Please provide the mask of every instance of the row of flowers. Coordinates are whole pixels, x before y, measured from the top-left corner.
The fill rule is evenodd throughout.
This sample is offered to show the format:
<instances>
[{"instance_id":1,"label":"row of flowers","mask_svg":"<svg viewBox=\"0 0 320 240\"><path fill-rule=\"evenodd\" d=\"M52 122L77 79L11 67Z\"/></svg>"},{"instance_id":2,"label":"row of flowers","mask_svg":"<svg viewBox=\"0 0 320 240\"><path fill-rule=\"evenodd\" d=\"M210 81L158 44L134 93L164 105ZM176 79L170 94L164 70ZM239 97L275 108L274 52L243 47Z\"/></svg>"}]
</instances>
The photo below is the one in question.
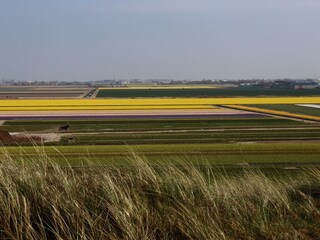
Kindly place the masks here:
<instances>
[{"instance_id":1,"label":"row of flowers","mask_svg":"<svg viewBox=\"0 0 320 240\"><path fill-rule=\"evenodd\" d=\"M283 111L273 110L261 108L252 107L239 105L229 105L227 106L234 109L250 111L254 112L263 113L269 114L282 116L296 118L309 120L320 121L320 117L302 114L292 113L287 112Z\"/></svg>"}]
</instances>

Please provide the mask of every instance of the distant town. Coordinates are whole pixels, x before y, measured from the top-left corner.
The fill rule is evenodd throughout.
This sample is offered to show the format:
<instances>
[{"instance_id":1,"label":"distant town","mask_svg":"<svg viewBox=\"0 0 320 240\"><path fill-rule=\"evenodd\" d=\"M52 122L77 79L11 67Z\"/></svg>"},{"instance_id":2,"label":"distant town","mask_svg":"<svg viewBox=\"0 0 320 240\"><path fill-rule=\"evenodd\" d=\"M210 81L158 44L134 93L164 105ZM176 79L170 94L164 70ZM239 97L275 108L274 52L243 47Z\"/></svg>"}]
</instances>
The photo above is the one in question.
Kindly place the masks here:
<instances>
[{"instance_id":1,"label":"distant town","mask_svg":"<svg viewBox=\"0 0 320 240\"><path fill-rule=\"evenodd\" d=\"M225 80L226 79L216 80L205 79L201 80L184 80L162 79L147 79L143 80L139 79L124 80L122 79L118 80L114 79L110 80L84 81L22 81L1 79L3 80L0 82L1 86L61 86L98 87L102 86L115 87L128 87L131 85L179 85L218 85L243 88L262 88L285 89L311 89L320 88L320 79L253 79Z\"/></svg>"}]
</instances>

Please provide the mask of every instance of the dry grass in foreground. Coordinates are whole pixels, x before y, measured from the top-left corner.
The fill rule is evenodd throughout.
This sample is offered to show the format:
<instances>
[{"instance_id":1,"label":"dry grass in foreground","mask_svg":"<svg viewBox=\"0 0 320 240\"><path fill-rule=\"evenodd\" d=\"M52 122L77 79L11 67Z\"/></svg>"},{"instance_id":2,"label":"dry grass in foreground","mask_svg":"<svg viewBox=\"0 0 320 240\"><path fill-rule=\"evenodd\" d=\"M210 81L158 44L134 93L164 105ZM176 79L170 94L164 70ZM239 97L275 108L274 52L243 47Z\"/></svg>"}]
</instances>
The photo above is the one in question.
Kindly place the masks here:
<instances>
[{"instance_id":1,"label":"dry grass in foreground","mask_svg":"<svg viewBox=\"0 0 320 240\"><path fill-rule=\"evenodd\" d=\"M238 175L229 175L221 171L201 170L187 164L178 167L169 164L162 167L151 167L143 158L133 154L130 167L89 167L81 169L62 168L47 159L46 155L39 151L39 159L23 164L13 161L9 155L3 154L0 161L0 239L7 239L320 239L320 169L308 169L297 179L286 177L268 177L256 170L249 169Z\"/></svg>"}]
</instances>

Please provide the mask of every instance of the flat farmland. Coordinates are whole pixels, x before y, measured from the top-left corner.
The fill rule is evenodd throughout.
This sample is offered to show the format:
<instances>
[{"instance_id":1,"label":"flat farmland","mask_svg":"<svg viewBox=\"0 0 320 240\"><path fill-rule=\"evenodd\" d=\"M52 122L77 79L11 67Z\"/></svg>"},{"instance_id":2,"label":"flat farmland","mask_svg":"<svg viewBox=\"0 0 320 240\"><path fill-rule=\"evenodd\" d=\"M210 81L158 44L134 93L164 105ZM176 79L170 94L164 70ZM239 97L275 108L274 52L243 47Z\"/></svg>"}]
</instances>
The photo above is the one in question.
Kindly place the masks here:
<instances>
[{"instance_id":1,"label":"flat farmland","mask_svg":"<svg viewBox=\"0 0 320 240\"><path fill-rule=\"evenodd\" d=\"M144 84L130 84L130 85L118 87L100 87L97 89L102 90L110 90L114 89L118 90L120 89L124 90L139 89L146 89L144 90L151 89L163 89L161 90L170 89L205 89L220 88L223 86L217 85L200 84L178 85L166 85Z\"/></svg>"},{"instance_id":2,"label":"flat farmland","mask_svg":"<svg viewBox=\"0 0 320 240\"><path fill-rule=\"evenodd\" d=\"M129 98L121 99L50 99L46 100L42 99L28 100L0 100L0 111L21 110L19 111L28 110L48 110L60 108L63 109L69 106L69 110L84 108L90 110L98 106L103 107L107 110L111 107L115 107L115 106L124 108L128 106L133 107L148 106L157 109L157 106L166 106L169 108L172 106L189 106L191 107L195 105L217 105L240 104L240 105L247 104L320 104L320 97L240 97L238 98L149 98L133 99Z\"/></svg>"},{"instance_id":3,"label":"flat farmland","mask_svg":"<svg viewBox=\"0 0 320 240\"><path fill-rule=\"evenodd\" d=\"M9 120L4 122L0 127L0 129L10 131L46 132L58 131L59 126L67 124L70 124L70 128L67 133L96 132L110 131L108 132L154 131L177 130L225 129L232 129L239 128L243 129L252 128L269 128L302 127L313 127L318 125L312 124L307 124L299 121L295 121L284 119L260 116L257 118L177 118L126 118L94 119L83 119L76 120L72 119L58 120Z\"/></svg>"},{"instance_id":4,"label":"flat farmland","mask_svg":"<svg viewBox=\"0 0 320 240\"><path fill-rule=\"evenodd\" d=\"M289 143L263 144L179 144L171 145L165 144L151 145L147 144L141 145L121 146L117 145L101 146L70 146L38 147L7 147L3 150L7 152L13 159L26 162L31 161L37 161L37 157L45 155L62 165L82 166L93 165L128 165L134 158L134 154L142 155L150 164L185 164L208 165L222 165L240 166L244 164L251 164L259 166L273 166L275 169L278 165L282 167L289 166L302 166L308 164L318 164L320 160L320 143Z\"/></svg>"},{"instance_id":5,"label":"flat farmland","mask_svg":"<svg viewBox=\"0 0 320 240\"><path fill-rule=\"evenodd\" d=\"M93 120L76 120L72 119L60 120L14 120L6 121L0 126L0 130L11 132L14 135L28 133L25 137L41 138L44 145L138 145L151 144L155 145L160 144L175 144L188 143L193 144L220 143L262 142L297 141L316 141L320 140L320 124L310 123L306 123L299 121L261 116L257 117L235 118L219 118L217 116L208 118L116 118ZM60 131L59 127L67 124L71 127L66 131Z\"/></svg>"},{"instance_id":6,"label":"flat farmland","mask_svg":"<svg viewBox=\"0 0 320 240\"><path fill-rule=\"evenodd\" d=\"M75 118L90 118L125 117L157 117L161 116L174 117L195 117L216 116L222 116L233 117L237 115L249 116L259 115L250 111L234 110L218 107L215 105L229 105L234 104L238 105L245 104L316 104L320 103L320 97L270 97L268 98L256 97L250 98L161 98L127 99L50 99L0 100L0 120L24 119Z\"/></svg>"},{"instance_id":7,"label":"flat farmland","mask_svg":"<svg viewBox=\"0 0 320 240\"><path fill-rule=\"evenodd\" d=\"M304 90L286 89L275 89L253 88L207 88L187 88L189 87L183 88L182 86L179 88L159 88L161 89L153 88L110 88L100 88L96 98L159 98L167 97L180 98L189 97L187 98L210 97L220 97L218 98L227 97L248 97L271 96L314 96L319 96L320 92L320 89L308 89Z\"/></svg>"},{"instance_id":8,"label":"flat farmland","mask_svg":"<svg viewBox=\"0 0 320 240\"><path fill-rule=\"evenodd\" d=\"M279 111L284 111L290 113L307 115L312 116L320 117L320 108L305 106L298 105L294 104L286 104L274 105L268 104L264 105L249 105L252 107L258 107L264 109L274 110Z\"/></svg>"},{"instance_id":9,"label":"flat farmland","mask_svg":"<svg viewBox=\"0 0 320 240\"><path fill-rule=\"evenodd\" d=\"M310 128L280 129L282 128L274 129L270 128L262 129L230 129L218 130L208 129L200 131L195 130L191 131L170 131L148 132L114 133L108 133L92 134L88 133L84 134L72 134L61 138L60 143L65 145L68 144L68 139L72 138L72 144L81 145L91 144L92 145L111 145L115 144L120 145L145 144L157 144L162 143L166 144L187 143L192 143L196 144L205 143L225 143L244 142L293 141L320 140L320 127L316 128Z\"/></svg>"},{"instance_id":10,"label":"flat farmland","mask_svg":"<svg viewBox=\"0 0 320 240\"><path fill-rule=\"evenodd\" d=\"M173 162L179 164L180 159L187 159L190 163L209 164L229 164L237 166L237 164L317 164L320 152L315 147L319 147L320 133L320 124L292 119L285 119L245 109L231 109L227 106L240 106L254 104L258 106L278 104L320 104L320 97L234 97L232 98L144 98L94 99L52 99L0 100L0 117L3 121L0 130L7 132L16 139L29 137L38 140L37 144L41 144L50 157L61 163L67 159L71 161L73 165L81 165L88 160L100 164L123 164L134 152L144 155L149 162L166 161ZM1 142L5 145L12 145L8 149L15 159L21 157L25 159L36 156L32 149L29 142L11 143ZM61 130L60 126L68 126L66 130ZM12 147L17 144L24 147Z\"/></svg>"},{"instance_id":11,"label":"flat farmland","mask_svg":"<svg viewBox=\"0 0 320 240\"><path fill-rule=\"evenodd\" d=\"M52 86L54 87L1 87L0 90L0 99L35 99L39 98L43 99L58 98L81 98L85 96L85 95L94 89L90 88L68 87L56 87Z\"/></svg>"},{"instance_id":12,"label":"flat farmland","mask_svg":"<svg viewBox=\"0 0 320 240\"><path fill-rule=\"evenodd\" d=\"M287 117L291 118L308 120L320 122L320 109L316 107L309 107L312 106L319 106L317 105L308 104L306 105L302 104L297 105L289 104L264 104L258 105L253 104L249 105L231 105L225 106L234 109L249 111L259 113L269 114L271 115Z\"/></svg>"},{"instance_id":13,"label":"flat farmland","mask_svg":"<svg viewBox=\"0 0 320 240\"><path fill-rule=\"evenodd\" d=\"M207 117L216 118L226 119L233 118L263 118L264 116L260 114L246 111L238 110L232 110L224 109L219 111L207 110L199 111L198 109L194 110L190 110L178 111L174 111L170 110L164 111L157 110L149 111L136 110L132 111L125 110L119 111L108 111L104 112L98 111L81 111L73 112L75 111L60 112L56 111L42 112L7 112L0 115L0 120L38 120L43 119L48 120L57 119L65 119L65 121L77 119L96 119L133 118L141 119L156 118L209 118Z\"/></svg>"}]
</instances>

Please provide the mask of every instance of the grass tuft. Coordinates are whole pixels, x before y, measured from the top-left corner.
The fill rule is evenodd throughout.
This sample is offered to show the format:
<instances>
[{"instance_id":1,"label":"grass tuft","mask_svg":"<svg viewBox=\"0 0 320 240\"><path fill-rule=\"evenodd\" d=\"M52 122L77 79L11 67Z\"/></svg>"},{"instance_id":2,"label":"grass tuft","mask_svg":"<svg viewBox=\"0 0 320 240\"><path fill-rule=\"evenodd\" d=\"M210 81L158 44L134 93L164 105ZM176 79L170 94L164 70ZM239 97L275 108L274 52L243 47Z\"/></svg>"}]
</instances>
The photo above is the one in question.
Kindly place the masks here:
<instances>
[{"instance_id":1,"label":"grass tuft","mask_svg":"<svg viewBox=\"0 0 320 240\"><path fill-rule=\"evenodd\" d=\"M320 239L320 168L305 169L299 178L270 176L256 169L245 168L239 174L228 174L227 171L209 168L204 170L185 161L178 165L167 164L151 165L141 156L133 153L128 165L120 166L91 166L76 168L69 166L62 167L53 162L40 147L37 156L32 162L23 162L14 160L5 151L0 157L0 239L7 239L294 239Z\"/></svg>"}]
</instances>

